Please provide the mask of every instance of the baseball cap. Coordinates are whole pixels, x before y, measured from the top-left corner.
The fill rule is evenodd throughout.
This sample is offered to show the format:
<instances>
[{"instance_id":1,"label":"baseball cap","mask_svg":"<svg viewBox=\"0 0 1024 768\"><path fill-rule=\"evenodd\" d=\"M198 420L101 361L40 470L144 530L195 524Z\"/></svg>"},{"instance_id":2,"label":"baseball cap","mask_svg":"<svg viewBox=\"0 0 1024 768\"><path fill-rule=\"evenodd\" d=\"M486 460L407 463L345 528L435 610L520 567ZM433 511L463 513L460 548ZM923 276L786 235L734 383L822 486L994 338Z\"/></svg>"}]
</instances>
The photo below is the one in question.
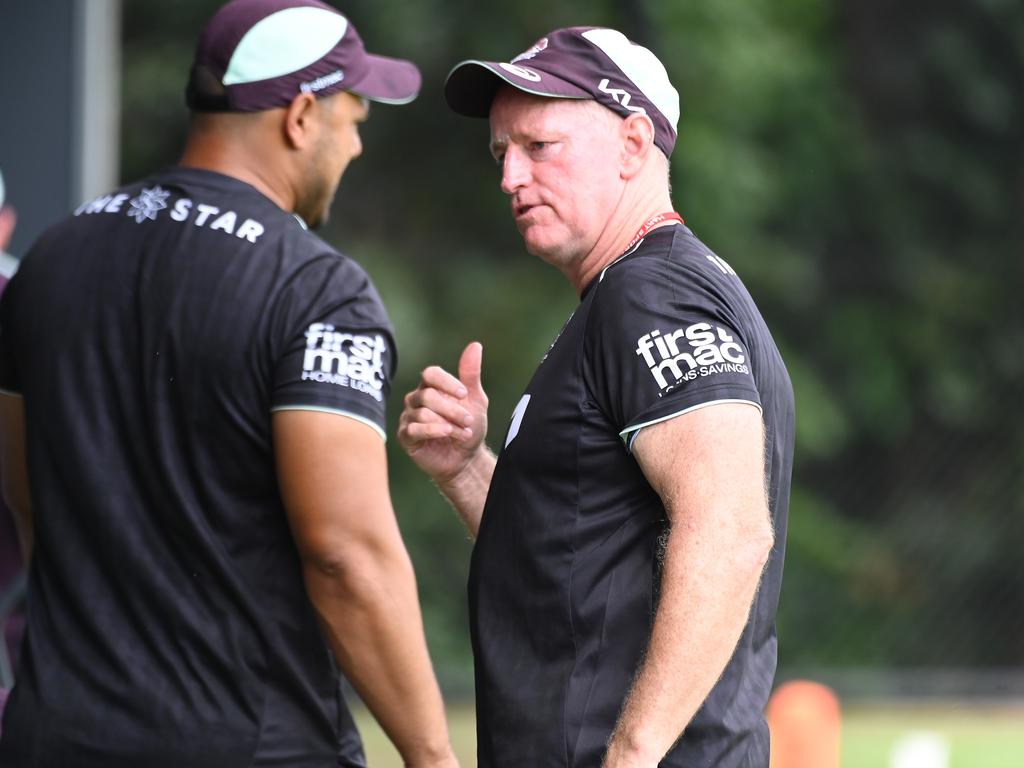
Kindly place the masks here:
<instances>
[{"instance_id":1,"label":"baseball cap","mask_svg":"<svg viewBox=\"0 0 1024 768\"><path fill-rule=\"evenodd\" d=\"M367 53L354 25L336 9L318 0L232 0L218 10L201 32L186 92L188 106L195 111L253 112L284 106L302 91L322 97L344 90L377 102L400 104L414 100L422 83L419 71L412 62Z\"/></svg>"},{"instance_id":2,"label":"baseball cap","mask_svg":"<svg viewBox=\"0 0 1024 768\"><path fill-rule=\"evenodd\" d=\"M680 110L678 93L669 80L665 67L649 49L634 43L614 29L593 27L558 28L508 62L466 60L456 65L449 74L445 86L445 97L450 107L457 113L473 117L487 117L496 92L503 82L527 93L553 98L592 99L625 117L635 113L647 114L654 126L656 144L668 157L674 147Z\"/></svg>"}]
</instances>

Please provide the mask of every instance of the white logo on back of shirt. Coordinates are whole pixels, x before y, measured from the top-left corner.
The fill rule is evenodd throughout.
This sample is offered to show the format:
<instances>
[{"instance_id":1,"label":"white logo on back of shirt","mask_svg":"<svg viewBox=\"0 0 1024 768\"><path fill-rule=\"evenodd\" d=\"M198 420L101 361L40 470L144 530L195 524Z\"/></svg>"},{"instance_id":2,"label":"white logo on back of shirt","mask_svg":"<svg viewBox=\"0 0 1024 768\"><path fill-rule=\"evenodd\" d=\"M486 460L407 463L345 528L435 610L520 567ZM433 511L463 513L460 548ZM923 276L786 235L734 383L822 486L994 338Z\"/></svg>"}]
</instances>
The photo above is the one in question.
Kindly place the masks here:
<instances>
[{"instance_id":1,"label":"white logo on back of shirt","mask_svg":"<svg viewBox=\"0 0 1024 768\"><path fill-rule=\"evenodd\" d=\"M682 381L689 381L700 377L725 373L750 373L743 348L725 329L702 322L664 334L656 329L640 337L637 341L636 354L642 357L660 389L665 390L673 387Z\"/></svg>"},{"instance_id":2,"label":"white logo on back of shirt","mask_svg":"<svg viewBox=\"0 0 1024 768\"><path fill-rule=\"evenodd\" d=\"M158 212L167 208L167 199L170 193L158 186L150 189L143 189L139 195L130 201L130 208L126 213L131 217L139 224L146 220L156 220Z\"/></svg>"},{"instance_id":3,"label":"white logo on back of shirt","mask_svg":"<svg viewBox=\"0 0 1024 768\"><path fill-rule=\"evenodd\" d=\"M336 330L331 324L317 322L310 325L305 334L307 341L303 364L302 380L308 380L348 387L369 395L379 402L383 399L382 391L385 378L383 356L387 348L385 340L380 334L370 335L354 334Z\"/></svg>"},{"instance_id":4,"label":"white logo on back of shirt","mask_svg":"<svg viewBox=\"0 0 1024 768\"><path fill-rule=\"evenodd\" d=\"M156 220L159 212L170 207L169 218L175 222L186 223L190 221L194 226L217 231L254 243L265 233L265 226L259 221L249 218L241 219L238 213L232 210L222 211L219 207L185 198L174 200L172 207L168 205L170 193L158 186L151 189L144 189L137 197L130 201L130 208L123 212L138 223L148 220ZM105 195L82 203L74 212L74 216L120 213L129 196L123 193Z\"/></svg>"}]
</instances>

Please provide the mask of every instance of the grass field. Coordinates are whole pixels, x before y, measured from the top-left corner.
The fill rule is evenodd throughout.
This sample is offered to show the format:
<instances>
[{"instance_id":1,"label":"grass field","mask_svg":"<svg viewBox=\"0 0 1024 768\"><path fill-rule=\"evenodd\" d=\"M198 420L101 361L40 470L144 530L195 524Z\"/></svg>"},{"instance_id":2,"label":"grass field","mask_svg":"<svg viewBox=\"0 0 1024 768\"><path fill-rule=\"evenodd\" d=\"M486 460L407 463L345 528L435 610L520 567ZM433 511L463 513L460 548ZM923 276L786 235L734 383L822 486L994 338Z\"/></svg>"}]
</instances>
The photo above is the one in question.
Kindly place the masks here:
<instances>
[{"instance_id":1,"label":"grass field","mask_svg":"<svg viewBox=\"0 0 1024 768\"><path fill-rule=\"evenodd\" d=\"M948 768L1024 768L1024 708L1007 708L965 709L948 707L920 708L896 707L862 708L848 708L843 714L841 768L890 768L890 756L901 740L914 733L935 734L950 747ZM378 726L366 712L357 710L356 715L365 743L370 768L402 768L402 762ZM455 748L463 768L475 766L475 728L472 708L467 705L450 709L449 723Z\"/></svg>"},{"instance_id":2,"label":"grass field","mask_svg":"<svg viewBox=\"0 0 1024 768\"><path fill-rule=\"evenodd\" d=\"M1016 708L1007 707L963 709L948 707L928 709L911 709L903 707L891 709L867 709L851 708L843 714L842 747L842 768L890 768L890 755L897 744L912 732L934 734L947 744L949 749L949 768L1024 768L1024 707Z\"/></svg>"}]
</instances>

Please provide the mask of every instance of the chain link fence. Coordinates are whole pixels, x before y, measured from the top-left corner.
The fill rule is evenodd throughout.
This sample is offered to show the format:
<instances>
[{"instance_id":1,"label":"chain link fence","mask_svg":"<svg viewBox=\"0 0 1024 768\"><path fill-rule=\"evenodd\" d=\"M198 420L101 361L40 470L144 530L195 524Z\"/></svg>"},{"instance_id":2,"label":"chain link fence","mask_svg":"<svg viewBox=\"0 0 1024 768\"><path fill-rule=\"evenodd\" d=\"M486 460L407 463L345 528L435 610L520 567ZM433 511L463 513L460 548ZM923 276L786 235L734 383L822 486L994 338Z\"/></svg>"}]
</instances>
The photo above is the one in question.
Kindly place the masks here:
<instances>
[{"instance_id":1,"label":"chain link fence","mask_svg":"<svg viewBox=\"0 0 1024 768\"><path fill-rule=\"evenodd\" d=\"M1018 428L1024 414L1011 396L1001 401L1008 409L1002 425L943 428L933 423L909 429L900 439L860 446L828 461L798 461L799 490L792 503L786 572L779 618L781 676L810 675L832 681L841 692L853 696L1024 697L1024 452Z\"/></svg>"}]
</instances>

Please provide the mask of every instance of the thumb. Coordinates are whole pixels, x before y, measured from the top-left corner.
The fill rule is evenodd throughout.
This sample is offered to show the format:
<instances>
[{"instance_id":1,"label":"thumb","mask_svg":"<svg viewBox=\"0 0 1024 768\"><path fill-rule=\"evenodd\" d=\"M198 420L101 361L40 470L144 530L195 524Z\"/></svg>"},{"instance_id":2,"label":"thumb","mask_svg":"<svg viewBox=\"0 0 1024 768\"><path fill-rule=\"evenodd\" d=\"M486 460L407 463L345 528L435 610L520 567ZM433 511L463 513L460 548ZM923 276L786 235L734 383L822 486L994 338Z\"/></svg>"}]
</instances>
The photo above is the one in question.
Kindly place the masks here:
<instances>
[{"instance_id":1,"label":"thumb","mask_svg":"<svg viewBox=\"0 0 1024 768\"><path fill-rule=\"evenodd\" d=\"M460 357L458 368L459 379L471 394L479 394L483 392L481 382L482 356L482 344L474 341L467 345Z\"/></svg>"}]
</instances>

